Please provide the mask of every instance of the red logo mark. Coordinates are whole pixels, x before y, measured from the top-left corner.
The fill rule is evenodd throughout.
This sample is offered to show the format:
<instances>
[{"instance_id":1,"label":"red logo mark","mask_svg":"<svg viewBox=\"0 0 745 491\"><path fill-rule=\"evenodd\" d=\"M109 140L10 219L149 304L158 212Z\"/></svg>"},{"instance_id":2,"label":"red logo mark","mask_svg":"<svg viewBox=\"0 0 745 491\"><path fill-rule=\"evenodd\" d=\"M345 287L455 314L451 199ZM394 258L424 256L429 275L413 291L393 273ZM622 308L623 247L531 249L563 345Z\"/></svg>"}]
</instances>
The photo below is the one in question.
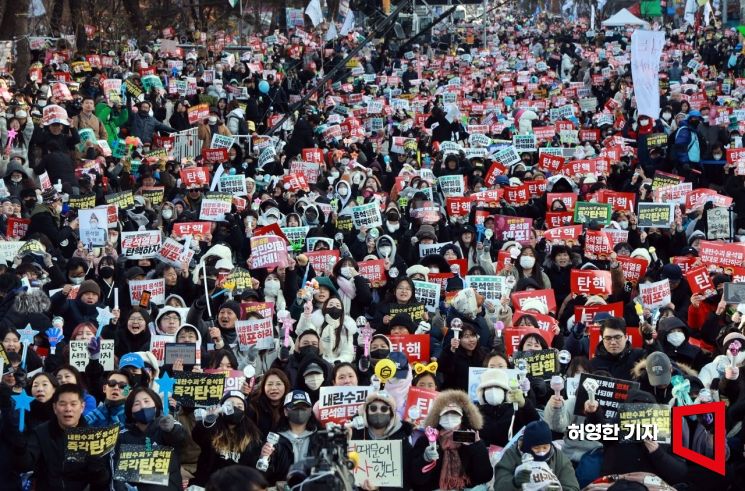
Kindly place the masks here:
<instances>
[{"instance_id":1,"label":"red logo mark","mask_svg":"<svg viewBox=\"0 0 745 491\"><path fill-rule=\"evenodd\" d=\"M725 475L726 444L725 439L726 435L725 424L725 402L712 402L702 404L674 407L672 411L672 447L673 453L714 472ZM684 416L703 414L714 413L714 458L709 458L683 446L682 435L682 422Z\"/></svg>"}]
</instances>

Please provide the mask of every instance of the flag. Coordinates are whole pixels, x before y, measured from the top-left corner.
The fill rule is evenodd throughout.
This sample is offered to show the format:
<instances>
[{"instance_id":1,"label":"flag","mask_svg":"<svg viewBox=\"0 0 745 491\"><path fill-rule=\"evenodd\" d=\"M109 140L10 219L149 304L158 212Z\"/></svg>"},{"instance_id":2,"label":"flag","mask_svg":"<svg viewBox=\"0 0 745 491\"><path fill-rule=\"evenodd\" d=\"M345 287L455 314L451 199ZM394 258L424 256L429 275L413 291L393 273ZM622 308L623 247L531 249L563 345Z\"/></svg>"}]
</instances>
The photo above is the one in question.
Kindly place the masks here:
<instances>
[{"instance_id":1,"label":"flag","mask_svg":"<svg viewBox=\"0 0 745 491\"><path fill-rule=\"evenodd\" d=\"M707 2L705 6L704 7L704 25L708 27L713 11L710 2Z\"/></svg>"},{"instance_id":2,"label":"flag","mask_svg":"<svg viewBox=\"0 0 745 491\"><path fill-rule=\"evenodd\" d=\"M229 3L232 8L235 8L239 0L228 0Z\"/></svg>"},{"instance_id":3,"label":"flag","mask_svg":"<svg viewBox=\"0 0 745 491\"><path fill-rule=\"evenodd\" d=\"M695 15L698 8L696 0L687 0L685 5L684 14L684 19L687 24L693 26L695 23Z\"/></svg>"},{"instance_id":4,"label":"flag","mask_svg":"<svg viewBox=\"0 0 745 491\"><path fill-rule=\"evenodd\" d=\"M29 6L29 10L28 14L30 18L34 18L46 15L46 10L44 4L41 0L32 0Z\"/></svg>"},{"instance_id":5,"label":"flag","mask_svg":"<svg viewBox=\"0 0 745 491\"><path fill-rule=\"evenodd\" d=\"M323 20L323 15L320 0L311 0L305 10L305 14L309 17L312 22L314 27L320 24Z\"/></svg>"},{"instance_id":6,"label":"flag","mask_svg":"<svg viewBox=\"0 0 745 491\"><path fill-rule=\"evenodd\" d=\"M343 24L340 33L342 36L346 36L354 27L354 15L351 9L350 9L345 16Z\"/></svg>"},{"instance_id":7,"label":"flag","mask_svg":"<svg viewBox=\"0 0 745 491\"><path fill-rule=\"evenodd\" d=\"M330 25L326 32L324 39L326 41L331 41L335 40L338 36L338 34L335 22L330 22Z\"/></svg>"}]
</instances>

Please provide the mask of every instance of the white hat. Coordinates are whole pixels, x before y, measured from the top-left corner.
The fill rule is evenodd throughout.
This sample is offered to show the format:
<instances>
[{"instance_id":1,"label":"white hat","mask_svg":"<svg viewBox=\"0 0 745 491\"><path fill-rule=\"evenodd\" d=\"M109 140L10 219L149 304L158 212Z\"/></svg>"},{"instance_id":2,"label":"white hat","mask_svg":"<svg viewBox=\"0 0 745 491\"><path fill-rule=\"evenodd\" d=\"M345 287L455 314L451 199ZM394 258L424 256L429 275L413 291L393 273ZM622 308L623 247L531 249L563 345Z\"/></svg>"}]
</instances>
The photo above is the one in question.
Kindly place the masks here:
<instances>
[{"instance_id":1,"label":"white hat","mask_svg":"<svg viewBox=\"0 0 745 491\"><path fill-rule=\"evenodd\" d=\"M525 311L535 311L543 315L548 315L548 308L546 304L542 301L536 298L528 298L521 306L520 310Z\"/></svg>"}]
</instances>

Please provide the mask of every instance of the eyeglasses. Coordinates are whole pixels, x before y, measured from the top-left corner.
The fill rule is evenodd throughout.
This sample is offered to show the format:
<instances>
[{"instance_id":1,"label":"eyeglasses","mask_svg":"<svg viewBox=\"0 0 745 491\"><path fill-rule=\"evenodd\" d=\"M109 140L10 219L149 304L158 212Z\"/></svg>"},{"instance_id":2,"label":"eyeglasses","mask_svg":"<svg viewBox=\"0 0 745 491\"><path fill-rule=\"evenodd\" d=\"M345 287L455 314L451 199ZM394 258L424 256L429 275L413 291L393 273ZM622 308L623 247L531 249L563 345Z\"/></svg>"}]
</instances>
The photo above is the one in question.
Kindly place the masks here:
<instances>
[{"instance_id":1,"label":"eyeglasses","mask_svg":"<svg viewBox=\"0 0 745 491\"><path fill-rule=\"evenodd\" d=\"M395 289L397 290L395 291L400 292L411 292L412 290L408 287L399 287Z\"/></svg>"},{"instance_id":2,"label":"eyeglasses","mask_svg":"<svg viewBox=\"0 0 745 491\"><path fill-rule=\"evenodd\" d=\"M390 407L386 405L369 405L367 408L368 412L373 413L379 412L384 414L389 412L390 411Z\"/></svg>"},{"instance_id":3,"label":"eyeglasses","mask_svg":"<svg viewBox=\"0 0 745 491\"><path fill-rule=\"evenodd\" d=\"M617 342L621 341L623 339L624 335L615 335L611 336L603 336L603 340L606 341L611 342L609 341Z\"/></svg>"},{"instance_id":4,"label":"eyeglasses","mask_svg":"<svg viewBox=\"0 0 745 491\"><path fill-rule=\"evenodd\" d=\"M114 380L108 380L106 383L107 387L114 388L118 386L122 390L126 388L129 384L126 382L118 382Z\"/></svg>"},{"instance_id":5,"label":"eyeglasses","mask_svg":"<svg viewBox=\"0 0 745 491\"><path fill-rule=\"evenodd\" d=\"M166 314L161 317L162 319L179 320L180 318L178 314Z\"/></svg>"}]
</instances>

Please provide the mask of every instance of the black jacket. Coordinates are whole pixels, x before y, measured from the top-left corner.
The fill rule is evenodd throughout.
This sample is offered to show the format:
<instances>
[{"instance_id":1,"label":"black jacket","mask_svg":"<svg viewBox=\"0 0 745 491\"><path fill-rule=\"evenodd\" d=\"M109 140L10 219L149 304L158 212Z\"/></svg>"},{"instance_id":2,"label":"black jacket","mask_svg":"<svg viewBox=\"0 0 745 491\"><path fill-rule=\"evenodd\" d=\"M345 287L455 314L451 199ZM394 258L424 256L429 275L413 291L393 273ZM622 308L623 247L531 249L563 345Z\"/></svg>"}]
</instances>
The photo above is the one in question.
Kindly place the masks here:
<instances>
[{"instance_id":1,"label":"black jacket","mask_svg":"<svg viewBox=\"0 0 745 491\"><path fill-rule=\"evenodd\" d=\"M488 404L482 404L478 406L481 413L484 419L484 425L479 434L487 446L496 445L503 448L509 440L508 435L511 421L514 413L514 421L512 425L513 434L517 434L517 432L531 421L535 421L541 419L530 399L526 398L524 406L515 412L512 403L505 403L495 406Z\"/></svg>"},{"instance_id":2,"label":"black jacket","mask_svg":"<svg viewBox=\"0 0 745 491\"><path fill-rule=\"evenodd\" d=\"M613 355L608 352L601 341L596 350L595 355L590 362L593 371L600 370L607 371L615 378L619 378L625 380L631 380L634 367L638 361L646 357L648 353L656 350L656 344L649 345L644 349L632 347L629 340L624 350L618 355Z\"/></svg>"},{"instance_id":3,"label":"black jacket","mask_svg":"<svg viewBox=\"0 0 745 491\"><path fill-rule=\"evenodd\" d=\"M442 450L438 444L438 451L440 455L434 468L425 473L421 470L429 463L424 460L424 450L429 444L427 438L419 438L412 450L412 458L403 462L407 469L403 472L409 476L411 488L416 491L439 489L439 480L443 465ZM487 482L493 478L493 468L490 462L487 448L483 439L470 445L461 445L458 450L459 456L466 475L470 477L472 487Z\"/></svg>"}]
</instances>

